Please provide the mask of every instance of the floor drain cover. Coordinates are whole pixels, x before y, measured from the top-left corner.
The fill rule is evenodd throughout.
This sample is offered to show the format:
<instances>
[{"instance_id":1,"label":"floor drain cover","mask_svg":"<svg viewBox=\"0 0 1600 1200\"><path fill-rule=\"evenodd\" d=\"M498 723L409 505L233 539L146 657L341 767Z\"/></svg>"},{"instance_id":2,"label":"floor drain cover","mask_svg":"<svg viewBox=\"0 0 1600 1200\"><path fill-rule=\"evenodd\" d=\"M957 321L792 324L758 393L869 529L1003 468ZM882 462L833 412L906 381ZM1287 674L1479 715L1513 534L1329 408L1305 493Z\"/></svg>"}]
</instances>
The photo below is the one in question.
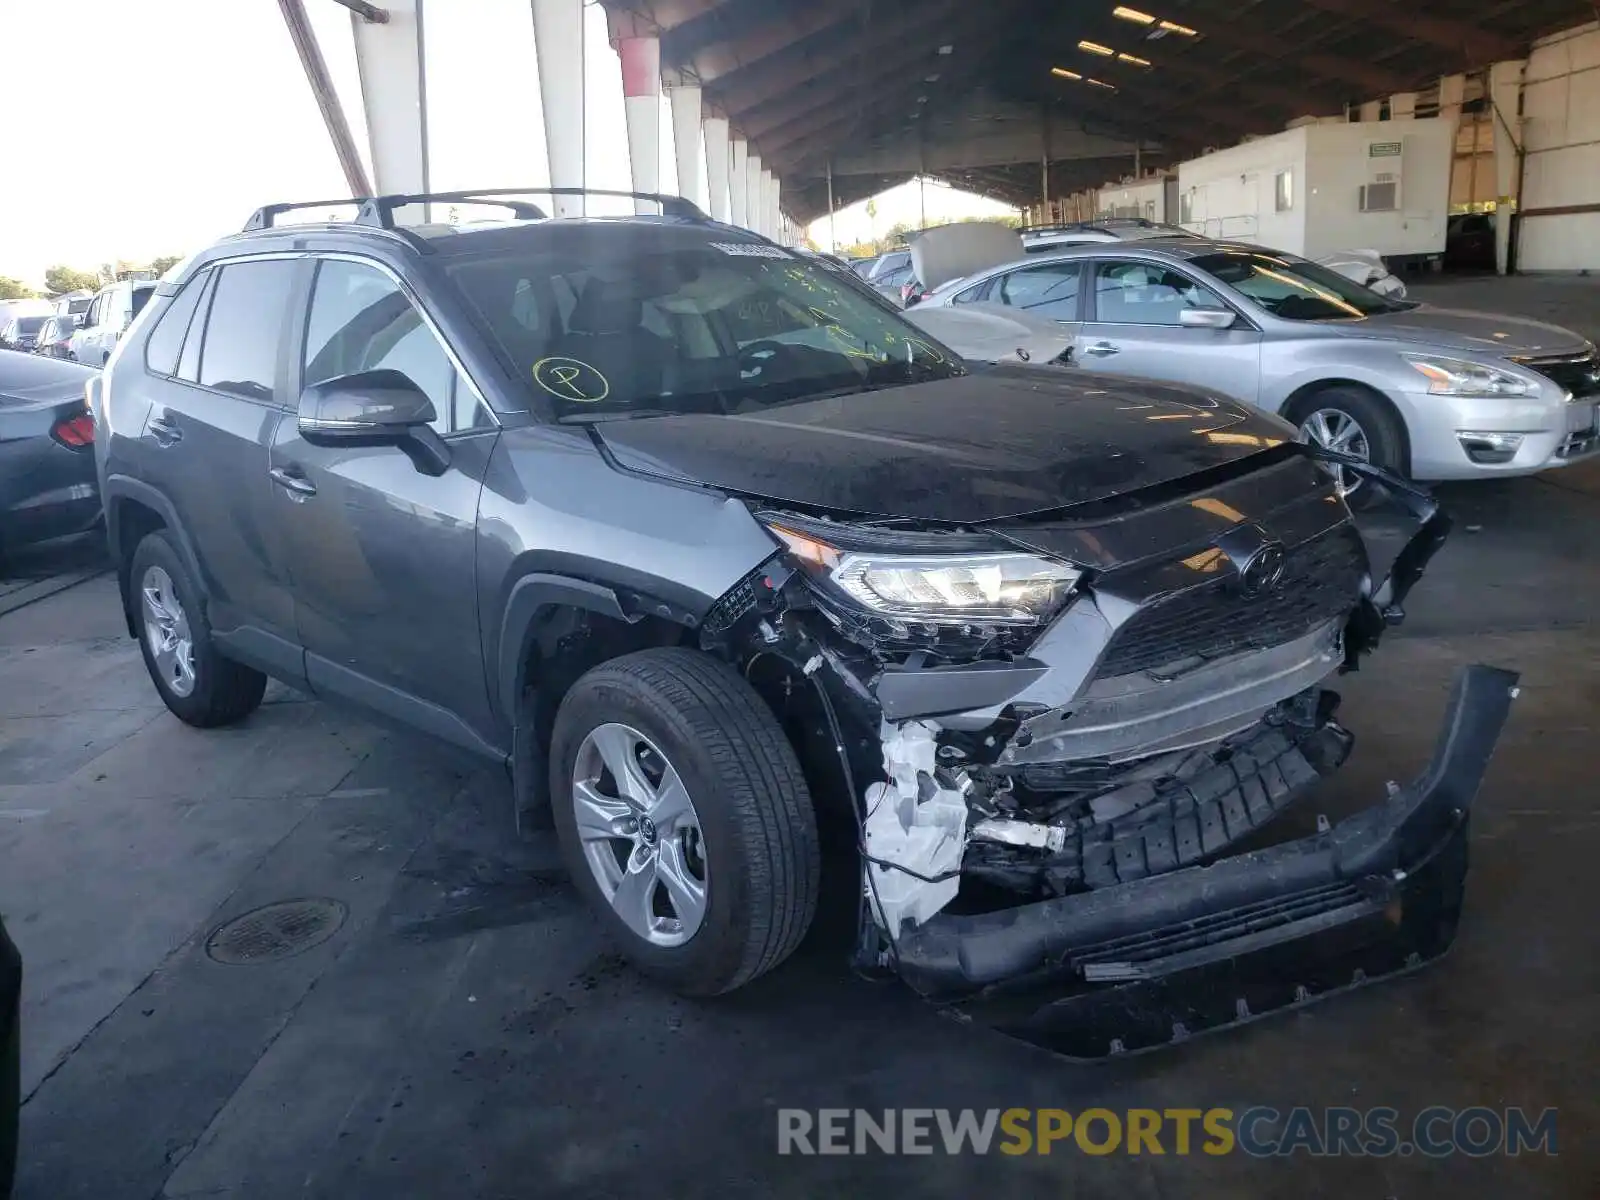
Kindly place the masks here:
<instances>
[{"instance_id":1,"label":"floor drain cover","mask_svg":"<svg viewBox=\"0 0 1600 1200\"><path fill-rule=\"evenodd\" d=\"M206 954L217 963L236 965L268 963L292 957L326 941L341 927L347 914L346 906L334 899L312 898L271 904L247 913L221 926L212 933L206 944Z\"/></svg>"}]
</instances>

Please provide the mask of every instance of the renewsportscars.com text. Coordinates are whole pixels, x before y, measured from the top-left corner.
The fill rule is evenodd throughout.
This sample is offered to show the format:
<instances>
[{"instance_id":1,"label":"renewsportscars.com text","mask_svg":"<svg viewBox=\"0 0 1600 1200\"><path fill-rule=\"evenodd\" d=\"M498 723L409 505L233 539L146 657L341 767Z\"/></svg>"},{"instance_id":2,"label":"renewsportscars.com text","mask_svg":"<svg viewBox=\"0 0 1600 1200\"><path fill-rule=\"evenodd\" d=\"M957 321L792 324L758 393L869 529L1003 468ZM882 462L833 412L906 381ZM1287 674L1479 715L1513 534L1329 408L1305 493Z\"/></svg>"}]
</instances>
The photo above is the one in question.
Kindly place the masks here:
<instances>
[{"instance_id":1,"label":"renewsportscars.com text","mask_svg":"<svg viewBox=\"0 0 1600 1200\"><path fill-rule=\"evenodd\" d=\"M1557 1110L1428 1107L1406 1117L1397 1108L1292 1107L1251 1106L1243 1108L1067 1109L778 1109L778 1153L786 1155L955 1155L1079 1153L1089 1155L1244 1155L1263 1158L1303 1154L1311 1157L1420 1155L1433 1158L1557 1153Z\"/></svg>"}]
</instances>

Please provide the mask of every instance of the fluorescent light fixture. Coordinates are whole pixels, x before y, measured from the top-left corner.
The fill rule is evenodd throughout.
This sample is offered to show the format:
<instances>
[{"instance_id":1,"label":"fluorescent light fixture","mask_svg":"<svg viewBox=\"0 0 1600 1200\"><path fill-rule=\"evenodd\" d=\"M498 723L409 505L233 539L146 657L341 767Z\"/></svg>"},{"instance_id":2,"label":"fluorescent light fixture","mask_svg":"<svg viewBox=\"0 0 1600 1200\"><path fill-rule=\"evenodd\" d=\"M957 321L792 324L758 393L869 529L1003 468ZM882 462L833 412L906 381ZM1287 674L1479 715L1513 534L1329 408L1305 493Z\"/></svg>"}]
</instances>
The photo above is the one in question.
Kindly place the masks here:
<instances>
[{"instance_id":1,"label":"fluorescent light fixture","mask_svg":"<svg viewBox=\"0 0 1600 1200\"><path fill-rule=\"evenodd\" d=\"M1152 63L1150 61L1134 55L1123 52L1117 54L1117 60L1142 67L1151 67Z\"/></svg>"},{"instance_id":2,"label":"fluorescent light fixture","mask_svg":"<svg viewBox=\"0 0 1600 1200\"><path fill-rule=\"evenodd\" d=\"M937 73L932 73L924 76L924 82L931 83L938 81L941 76Z\"/></svg>"},{"instance_id":3,"label":"fluorescent light fixture","mask_svg":"<svg viewBox=\"0 0 1600 1200\"><path fill-rule=\"evenodd\" d=\"M1115 54L1115 50L1100 44L1086 40L1080 40L1077 44L1079 49L1095 54L1109 57Z\"/></svg>"},{"instance_id":4,"label":"fluorescent light fixture","mask_svg":"<svg viewBox=\"0 0 1600 1200\"><path fill-rule=\"evenodd\" d=\"M1123 6L1118 6L1113 9L1113 16L1143 25L1155 24L1156 18L1150 14L1131 8Z\"/></svg>"},{"instance_id":5,"label":"fluorescent light fixture","mask_svg":"<svg viewBox=\"0 0 1600 1200\"><path fill-rule=\"evenodd\" d=\"M1109 90L1116 91L1115 86L1091 77L1085 77L1083 82L1102 88Z\"/></svg>"},{"instance_id":6,"label":"fluorescent light fixture","mask_svg":"<svg viewBox=\"0 0 1600 1200\"><path fill-rule=\"evenodd\" d=\"M1080 74L1060 67L1051 67L1052 74L1064 78L1077 81L1081 81L1084 77Z\"/></svg>"},{"instance_id":7,"label":"fluorescent light fixture","mask_svg":"<svg viewBox=\"0 0 1600 1200\"><path fill-rule=\"evenodd\" d=\"M1159 29L1169 32L1178 34L1182 36L1191 37L1197 36L1196 31L1188 27L1166 20L1159 21Z\"/></svg>"},{"instance_id":8,"label":"fluorescent light fixture","mask_svg":"<svg viewBox=\"0 0 1600 1200\"><path fill-rule=\"evenodd\" d=\"M938 47L938 54L947 56L953 53L953 44L945 44Z\"/></svg>"}]
</instances>

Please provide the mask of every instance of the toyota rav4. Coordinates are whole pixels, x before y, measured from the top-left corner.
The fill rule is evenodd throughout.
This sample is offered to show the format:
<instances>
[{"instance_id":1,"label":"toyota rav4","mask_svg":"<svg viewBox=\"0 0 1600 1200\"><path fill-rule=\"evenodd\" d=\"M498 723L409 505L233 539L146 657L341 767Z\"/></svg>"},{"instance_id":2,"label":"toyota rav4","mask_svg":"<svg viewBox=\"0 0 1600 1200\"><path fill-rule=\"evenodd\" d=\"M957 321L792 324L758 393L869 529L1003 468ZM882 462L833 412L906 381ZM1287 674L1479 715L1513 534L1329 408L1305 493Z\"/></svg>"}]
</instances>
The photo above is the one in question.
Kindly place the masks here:
<instances>
[{"instance_id":1,"label":"toyota rav4","mask_svg":"<svg viewBox=\"0 0 1600 1200\"><path fill-rule=\"evenodd\" d=\"M1338 460L1409 507L1420 528L1380 583L1322 448L1299 444L1280 420L1207 393L1051 365L974 365L805 258L666 197L659 216L549 220L535 201L480 192L369 198L349 222L285 225L276 205L169 276L92 387L98 465L128 624L166 706L196 727L239 721L260 702L267 676L438 738L508 771L518 824L554 823L573 880L638 967L689 994L727 993L783 962L813 922L829 833L842 833L859 917L851 954L860 967L896 971L920 992L1069 1054L1093 1056L1162 1044L1415 966L1450 945L1464 887L1467 809L1508 708L1515 676L1483 666L1464 673L1432 766L1347 819L1278 845L1259 832L1342 764L1352 745L1328 683L1372 648L1445 534L1446 519L1425 493L1358 460ZM396 216L420 203L505 205L507 219L476 225L403 224Z\"/></svg>"}]
</instances>

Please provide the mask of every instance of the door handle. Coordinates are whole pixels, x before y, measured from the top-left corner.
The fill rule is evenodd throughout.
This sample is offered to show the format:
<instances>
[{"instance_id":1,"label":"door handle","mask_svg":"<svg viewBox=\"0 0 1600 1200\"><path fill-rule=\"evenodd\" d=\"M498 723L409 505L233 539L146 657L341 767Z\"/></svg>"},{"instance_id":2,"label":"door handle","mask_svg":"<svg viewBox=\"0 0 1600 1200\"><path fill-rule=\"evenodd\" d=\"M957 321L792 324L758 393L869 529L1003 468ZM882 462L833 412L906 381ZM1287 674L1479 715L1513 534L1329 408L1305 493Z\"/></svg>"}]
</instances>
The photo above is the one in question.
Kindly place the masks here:
<instances>
[{"instance_id":1,"label":"door handle","mask_svg":"<svg viewBox=\"0 0 1600 1200\"><path fill-rule=\"evenodd\" d=\"M148 425L148 430L160 446L169 447L182 440L182 430L165 414L152 418Z\"/></svg>"},{"instance_id":2,"label":"door handle","mask_svg":"<svg viewBox=\"0 0 1600 1200\"><path fill-rule=\"evenodd\" d=\"M274 482L289 492L293 498L303 498L315 495L317 490L314 484L303 475L287 468L275 467L269 470L269 474Z\"/></svg>"},{"instance_id":3,"label":"door handle","mask_svg":"<svg viewBox=\"0 0 1600 1200\"><path fill-rule=\"evenodd\" d=\"M1098 357L1105 357L1119 353L1119 347L1105 341L1101 341L1087 347L1084 353Z\"/></svg>"}]
</instances>

